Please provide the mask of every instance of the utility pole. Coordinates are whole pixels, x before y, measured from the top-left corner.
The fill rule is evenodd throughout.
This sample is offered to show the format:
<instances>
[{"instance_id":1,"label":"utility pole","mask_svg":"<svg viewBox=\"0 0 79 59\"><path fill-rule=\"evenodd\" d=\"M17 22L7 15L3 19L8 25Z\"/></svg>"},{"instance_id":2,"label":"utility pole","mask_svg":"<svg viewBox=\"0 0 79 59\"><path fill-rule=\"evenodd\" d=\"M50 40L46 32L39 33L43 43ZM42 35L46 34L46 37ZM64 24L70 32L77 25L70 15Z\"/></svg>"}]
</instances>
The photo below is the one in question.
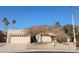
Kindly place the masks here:
<instances>
[{"instance_id":1,"label":"utility pole","mask_svg":"<svg viewBox=\"0 0 79 59\"><path fill-rule=\"evenodd\" d=\"M74 40L73 40L76 45L76 40L75 29L74 19L74 15L72 10L72 21L73 31ZM72 7L70 8L72 9Z\"/></svg>"},{"instance_id":2,"label":"utility pole","mask_svg":"<svg viewBox=\"0 0 79 59\"><path fill-rule=\"evenodd\" d=\"M76 44L76 40L75 29L74 19L73 15L74 16L72 12L72 19L73 29L74 41L75 45Z\"/></svg>"}]
</instances>

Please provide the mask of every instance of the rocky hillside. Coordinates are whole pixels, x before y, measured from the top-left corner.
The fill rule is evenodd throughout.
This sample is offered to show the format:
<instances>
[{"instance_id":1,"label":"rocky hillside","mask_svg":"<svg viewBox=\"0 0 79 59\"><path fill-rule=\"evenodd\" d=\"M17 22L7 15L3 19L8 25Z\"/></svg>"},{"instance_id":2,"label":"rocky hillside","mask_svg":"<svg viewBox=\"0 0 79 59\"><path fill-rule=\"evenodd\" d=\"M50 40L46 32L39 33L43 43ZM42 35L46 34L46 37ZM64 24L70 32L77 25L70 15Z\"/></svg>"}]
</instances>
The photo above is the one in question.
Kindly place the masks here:
<instances>
[{"instance_id":1,"label":"rocky hillside","mask_svg":"<svg viewBox=\"0 0 79 59\"><path fill-rule=\"evenodd\" d=\"M28 29L28 32L27 30L25 34L34 35L41 34L42 35L46 33L47 32L52 32L50 33L56 34L56 39L59 41L67 41L67 38L70 38L64 31L62 28L63 27L54 26L50 26L45 25L41 26L34 26Z\"/></svg>"}]
</instances>

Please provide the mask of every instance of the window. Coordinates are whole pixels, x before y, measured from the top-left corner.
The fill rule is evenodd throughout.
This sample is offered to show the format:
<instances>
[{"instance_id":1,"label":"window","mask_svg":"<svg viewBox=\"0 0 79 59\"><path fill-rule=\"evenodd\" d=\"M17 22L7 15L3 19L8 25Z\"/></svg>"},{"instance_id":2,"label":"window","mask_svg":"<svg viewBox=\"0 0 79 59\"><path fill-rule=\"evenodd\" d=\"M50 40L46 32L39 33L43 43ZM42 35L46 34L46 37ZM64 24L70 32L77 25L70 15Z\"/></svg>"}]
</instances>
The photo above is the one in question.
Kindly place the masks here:
<instances>
[{"instance_id":1,"label":"window","mask_svg":"<svg viewBox=\"0 0 79 59\"><path fill-rule=\"evenodd\" d=\"M11 37L26 37L26 35L11 35Z\"/></svg>"}]
</instances>

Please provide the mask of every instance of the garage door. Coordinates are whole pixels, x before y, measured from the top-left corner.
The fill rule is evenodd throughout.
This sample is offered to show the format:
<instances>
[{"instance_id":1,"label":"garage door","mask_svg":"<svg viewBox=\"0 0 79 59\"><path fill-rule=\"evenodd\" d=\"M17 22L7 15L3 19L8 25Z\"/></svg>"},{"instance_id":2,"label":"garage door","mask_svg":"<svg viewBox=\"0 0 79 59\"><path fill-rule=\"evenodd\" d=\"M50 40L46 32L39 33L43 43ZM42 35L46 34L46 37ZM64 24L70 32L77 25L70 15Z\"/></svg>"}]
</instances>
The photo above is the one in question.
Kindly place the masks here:
<instances>
[{"instance_id":1,"label":"garage door","mask_svg":"<svg viewBox=\"0 0 79 59\"><path fill-rule=\"evenodd\" d=\"M51 40L52 40L50 36L42 36L42 42L51 42Z\"/></svg>"},{"instance_id":2,"label":"garage door","mask_svg":"<svg viewBox=\"0 0 79 59\"><path fill-rule=\"evenodd\" d=\"M30 37L28 36L26 37L11 37L11 43L30 43Z\"/></svg>"}]
</instances>

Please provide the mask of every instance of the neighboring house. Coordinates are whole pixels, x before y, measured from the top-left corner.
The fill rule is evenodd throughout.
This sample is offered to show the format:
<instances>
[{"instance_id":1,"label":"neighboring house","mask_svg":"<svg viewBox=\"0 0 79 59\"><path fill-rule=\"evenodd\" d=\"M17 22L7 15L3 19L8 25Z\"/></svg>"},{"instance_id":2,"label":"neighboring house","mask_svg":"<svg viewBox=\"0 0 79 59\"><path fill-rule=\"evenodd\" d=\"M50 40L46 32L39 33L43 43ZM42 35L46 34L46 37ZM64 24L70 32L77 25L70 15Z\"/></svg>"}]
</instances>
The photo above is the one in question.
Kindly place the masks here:
<instances>
[{"instance_id":1,"label":"neighboring house","mask_svg":"<svg viewBox=\"0 0 79 59\"><path fill-rule=\"evenodd\" d=\"M0 32L0 43L5 43L7 39L7 34L5 32L1 31Z\"/></svg>"}]
</instances>

